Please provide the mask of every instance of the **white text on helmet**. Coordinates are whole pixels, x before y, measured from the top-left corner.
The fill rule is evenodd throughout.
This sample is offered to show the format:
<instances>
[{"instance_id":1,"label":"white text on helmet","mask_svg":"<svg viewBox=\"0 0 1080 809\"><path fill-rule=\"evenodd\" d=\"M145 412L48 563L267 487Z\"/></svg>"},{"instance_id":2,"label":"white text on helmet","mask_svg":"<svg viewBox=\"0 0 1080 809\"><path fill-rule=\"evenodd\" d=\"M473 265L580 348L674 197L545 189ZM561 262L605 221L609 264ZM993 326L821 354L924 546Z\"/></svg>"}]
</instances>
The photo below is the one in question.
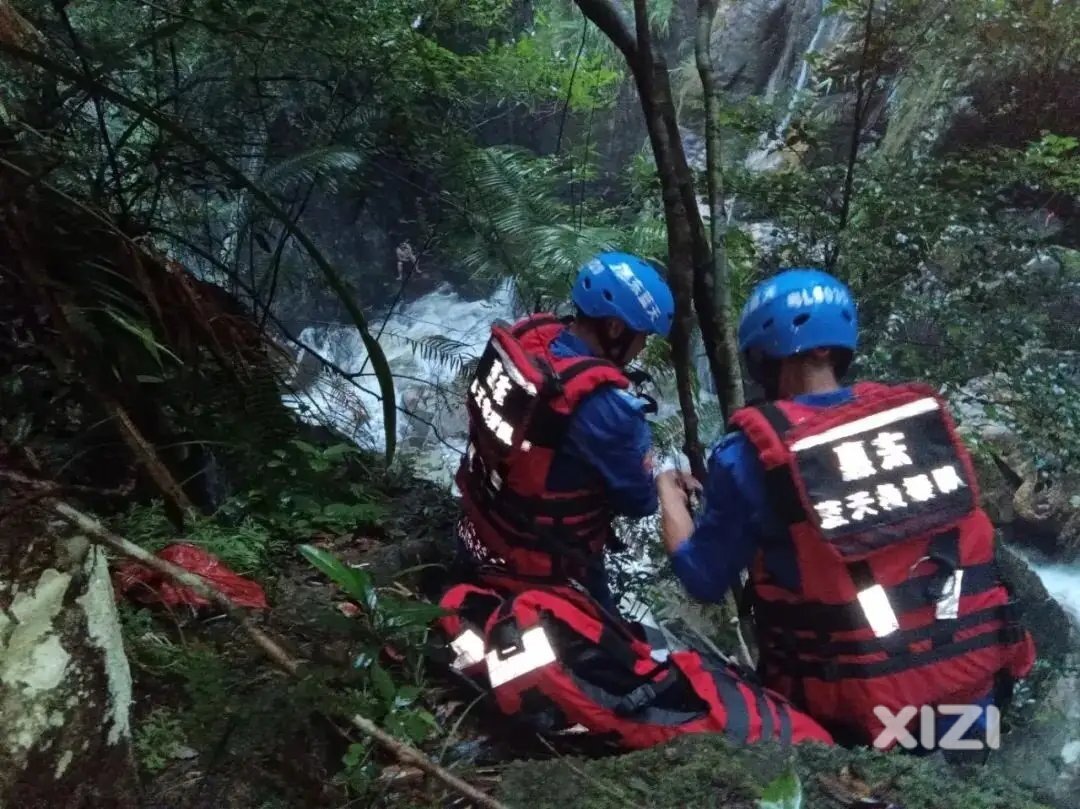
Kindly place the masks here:
<instances>
[{"instance_id":1,"label":"white text on helmet","mask_svg":"<svg viewBox=\"0 0 1080 809\"><path fill-rule=\"evenodd\" d=\"M759 290L752 295L746 306L746 314L748 315L754 312L764 304L774 299L778 293L776 287L773 283L763 290Z\"/></svg>"},{"instance_id":2,"label":"white text on helmet","mask_svg":"<svg viewBox=\"0 0 1080 809\"><path fill-rule=\"evenodd\" d=\"M610 265L612 272L624 283L628 286L635 295L642 308L651 321L655 322L661 317L662 313L657 303L651 294L633 272L628 264L621 262Z\"/></svg>"},{"instance_id":3,"label":"white text on helmet","mask_svg":"<svg viewBox=\"0 0 1080 809\"><path fill-rule=\"evenodd\" d=\"M821 304L846 305L850 303L850 296L843 290L828 286L815 285L813 288L793 291L787 294L786 301L788 308L802 308Z\"/></svg>"}]
</instances>

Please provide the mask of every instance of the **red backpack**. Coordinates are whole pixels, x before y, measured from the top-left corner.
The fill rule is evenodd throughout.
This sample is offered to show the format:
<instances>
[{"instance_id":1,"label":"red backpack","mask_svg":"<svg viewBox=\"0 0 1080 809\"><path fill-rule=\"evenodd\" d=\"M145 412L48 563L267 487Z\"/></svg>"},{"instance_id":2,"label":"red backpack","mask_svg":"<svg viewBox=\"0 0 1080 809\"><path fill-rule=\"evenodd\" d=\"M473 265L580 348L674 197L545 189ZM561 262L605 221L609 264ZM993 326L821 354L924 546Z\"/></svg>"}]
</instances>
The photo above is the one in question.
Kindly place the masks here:
<instances>
[{"instance_id":1,"label":"red backpack","mask_svg":"<svg viewBox=\"0 0 1080 809\"><path fill-rule=\"evenodd\" d=\"M667 649L659 631L610 616L586 595L566 586L526 590L502 597L498 592L461 583L448 590L439 604L449 613L439 623L454 657L451 666L483 686L490 686L499 711L525 720L540 730L560 732L573 728L614 741L619 747L633 749L649 747L687 733L721 733L737 745L776 741L785 746L806 741L833 742L828 732L787 700L761 686L726 661L693 649Z\"/></svg>"}]
</instances>

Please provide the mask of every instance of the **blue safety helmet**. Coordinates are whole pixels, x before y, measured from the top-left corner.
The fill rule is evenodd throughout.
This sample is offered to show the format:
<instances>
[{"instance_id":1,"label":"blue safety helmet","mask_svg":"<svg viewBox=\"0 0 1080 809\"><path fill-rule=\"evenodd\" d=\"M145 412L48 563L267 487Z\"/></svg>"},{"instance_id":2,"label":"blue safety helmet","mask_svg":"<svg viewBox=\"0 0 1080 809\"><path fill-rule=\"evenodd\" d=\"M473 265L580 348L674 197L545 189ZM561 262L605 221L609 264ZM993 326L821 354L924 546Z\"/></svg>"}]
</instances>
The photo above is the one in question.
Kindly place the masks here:
<instances>
[{"instance_id":1,"label":"blue safety helmet","mask_svg":"<svg viewBox=\"0 0 1080 809\"><path fill-rule=\"evenodd\" d=\"M743 310L738 332L739 348L741 352L773 359L781 359L819 348L845 349L854 353L857 343L858 324L855 302L848 287L832 276L820 270L799 268L784 271L758 284L753 291Z\"/></svg>"},{"instance_id":2,"label":"blue safety helmet","mask_svg":"<svg viewBox=\"0 0 1080 809\"><path fill-rule=\"evenodd\" d=\"M617 318L633 331L668 336L674 317L674 300L669 287L652 265L640 258L626 253L610 252L598 255L581 268L572 291L572 300L585 316L598 318L609 317Z\"/></svg>"}]
</instances>

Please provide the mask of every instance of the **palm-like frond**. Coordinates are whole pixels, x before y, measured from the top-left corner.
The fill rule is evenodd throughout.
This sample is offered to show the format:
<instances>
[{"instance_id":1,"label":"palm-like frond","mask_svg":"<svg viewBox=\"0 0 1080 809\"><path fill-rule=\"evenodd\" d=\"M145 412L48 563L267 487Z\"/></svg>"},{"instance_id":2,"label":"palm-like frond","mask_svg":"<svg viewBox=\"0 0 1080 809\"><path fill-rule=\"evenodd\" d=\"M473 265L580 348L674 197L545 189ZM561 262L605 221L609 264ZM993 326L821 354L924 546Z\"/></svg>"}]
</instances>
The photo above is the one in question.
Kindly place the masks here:
<instances>
[{"instance_id":1,"label":"palm-like frond","mask_svg":"<svg viewBox=\"0 0 1080 809\"><path fill-rule=\"evenodd\" d=\"M392 333L393 337L409 346L413 352L429 362L438 363L453 370L456 374L460 374L463 368L468 364L473 363L477 360L470 345L442 335L431 335L415 338L403 333Z\"/></svg>"},{"instance_id":2,"label":"palm-like frond","mask_svg":"<svg viewBox=\"0 0 1080 809\"><path fill-rule=\"evenodd\" d=\"M367 164L367 154L365 150L354 147L328 146L307 151L288 158L267 169L262 176L262 183L264 187L280 192L288 189L297 183L310 184L318 181L324 183L329 191L336 192L339 188L342 177L351 178Z\"/></svg>"},{"instance_id":3,"label":"palm-like frond","mask_svg":"<svg viewBox=\"0 0 1080 809\"><path fill-rule=\"evenodd\" d=\"M458 243L461 263L476 276L486 278L515 277L520 297L527 301L549 298L565 298L575 271L595 253L618 246L622 239L620 230L603 224L591 223L574 226L578 213L560 197L570 178L562 167L518 149L490 148L475 152L460 169L465 203L463 223L468 232ZM463 196L458 195L455 200L460 204Z\"/></svg>"}]
</instances>

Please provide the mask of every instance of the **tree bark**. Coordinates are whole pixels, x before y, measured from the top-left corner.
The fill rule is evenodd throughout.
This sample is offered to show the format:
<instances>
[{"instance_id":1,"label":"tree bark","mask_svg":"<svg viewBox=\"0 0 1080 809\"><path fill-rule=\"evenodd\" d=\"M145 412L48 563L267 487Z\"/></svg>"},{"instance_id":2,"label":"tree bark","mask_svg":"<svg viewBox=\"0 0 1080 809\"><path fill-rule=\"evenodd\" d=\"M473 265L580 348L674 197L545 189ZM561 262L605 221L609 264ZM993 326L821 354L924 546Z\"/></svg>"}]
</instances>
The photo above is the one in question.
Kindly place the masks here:
<instances>
[{"instance_id":1,"label":"tree bark","mask_svg":"<svg viewBox=\"0 0 1080 809\"><path fill-rule=\"evenodd\" d=\"M680 182L679 164L687 165L676 123L666 64L653 50L647 19L646 0L635 0L633 29L618 6L609 0L575 0L580 9L623 52L637 87L661 186L667 229L668 253L668 278L676 303L676 314L670 337L671 350L684 428L684 450L695 476L704 479L705 467L693 390L693 359L691 349L691 338L693 331L693 299L696 251L692 217L701 225L696 205L688 209L685 189ZM691 180L690 199L694 199ZM684 179L691 176L687 167Z\"/></svg>"},{"instance_id":2,"label":"tree bark","mask_svg":"<svg viewBox=\"0 0 1080 809\"><path fill-rule=\"evenodd\" d=\"M719 91L716 84L710 47L714 21L719 5L718 0L699 0L695 50L697 65L704 91L708 196L709 201L711 254L705 277L711 279L712 314L719 340L717 348L718 357L712 364L717 393L725 423L733 411L743 406L744 397L737 343L733 325L729 266L726 249L727 217L723 193L722 144L718 115ZM699 318L705 319L699 306Z\"/></svg>"},{"instance_id":3,"label":"tree bark","mask_svg":"<svg viewBox=\"0 0 1080 809\"><path fill-rule=\"evenodd\" d=\"M43 512L24 507L0 522L0 759L0 806L24 809L90 809L103 806L132 809L138 805L136 772L132 753L129 720L131 681L104 552L81 535L53 529L57 522L44 519Z\"/></svg>"},{"instance_id":4,"label":"tree bark","mask_svg":"<svg viewBox=\"0 0 1080 809\"><path fill-rule=\"evenodd\" d=\"M613 0L575 0L576 4L622 52L632 72L639 93L661 186L668 236L669 279L676 302L676 320L670 337L685 436L684 448L696 477L704 478L705 466L693 393L693 359L691 346L695 312L716 392L725 415L743 403L740 369L730 322L730 288L725 276L713 271L713 249L699 211L693 175L686 158L679 130L667 66L662 56L654 51L647 22L647 0L635 0L633 24ZM713 167L719 172L719 147L713 150ZM716 0L708 0L715 12ZM722 183L715 194L722 194Z\"/></svg>"}]
</instances>

